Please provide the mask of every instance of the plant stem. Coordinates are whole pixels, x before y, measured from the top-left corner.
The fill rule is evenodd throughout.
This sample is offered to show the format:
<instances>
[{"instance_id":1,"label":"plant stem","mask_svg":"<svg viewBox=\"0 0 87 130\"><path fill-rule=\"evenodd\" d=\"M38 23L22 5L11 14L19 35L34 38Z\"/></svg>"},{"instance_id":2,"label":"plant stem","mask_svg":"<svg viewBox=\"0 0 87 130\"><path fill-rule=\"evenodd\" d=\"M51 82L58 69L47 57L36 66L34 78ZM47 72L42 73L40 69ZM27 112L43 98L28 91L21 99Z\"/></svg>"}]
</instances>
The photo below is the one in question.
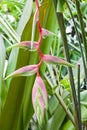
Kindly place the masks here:
<instances>
[{"instance_id":1,"label":"plant stem","mask_svg":"<svg viewBox=\"0 0 87 130\"><path fill-rule=\"evenodd\" d=\"M78 109L79 109L77 104L78 104L77 100L75 87L73 74L72 69L73 68L68 67L70 80L72 93L73 104L74 108L74 115L75 121L76 125L75 123L76 130L80 130L79 127L80 129L79 122L79 114ZM63 43L65 52L65 55L68 62L70 62L69 51L67 41L65 30L64 21L63 14L61 12L57 12L57 17L59 25L59 28L60 30Z\"/></svg>"},{"instance_id":2,"label":"plant stem","mask_svg":"<svg viewBox=\"0 0 87 130\"><path fill-rule=\"evenodd\" d=\"M73 21L75 29L77 35L80 48L82 57L83 64L85 77L86 85L87 83L87 77L86 64L83 51L81 43L81 39L77 29L77 26L73 16L72 12L68 3L67 0L65 0L68 8Z\"/></svg>"},{"instance_id":3,"label":"plant stem","mask_svg":"<svg viewBox=\"0 0 87 130\"><path fill-rule=\"evenodd\" d=\"M77 83L78 87L78 101L79 113L79 122L80 130L82 130L81 117L81 113L80 100L80 64L78 64L78 76L77 74L78 81L78 85Z\"/></svg>"},{"instance_id":4,"label":"plant stem","mask_svg":"<svg viewBox=\"0 0 87 130\"><path fill-rule=\"evenodd\" d=\"M54 92L54 94L63 108L66 113L73 124L74 126L75 124L74 119L72 114L68 108L67 110L67 107L65 103L61 97L58 93ZM49 81L46 75L44 75L45 79L48 83L52 91L53 87Z\"/></svg>"},{"instance_id":5,"label":"plant stem","mask_svg":"<svg viewBox=\"0 0 87 130\"><path fill-rule=\"evenodd\" d=\"M59 94L55 92L54 94L63 108L66 113L71 121L72 121L73 125L75 125L74 119L72 114L68 108L67 110L67 107L63 100Z\"/></svg>"},{"instance_id":6,"label":"plant stem","mask_svg":"<svg viewBox=\"0 0 87 130\"><path fill-rule=\"evenodd\" d=\"M87 47L86 36L84 28L84 24L82 15L80 7L80 3L79 0L75 0L76 10L77 8L77 14L80 24L80 26L82 34L82 39L84 46L85 54L86 64L86 68L87 66Z\"/></svg>"}]
</instances>

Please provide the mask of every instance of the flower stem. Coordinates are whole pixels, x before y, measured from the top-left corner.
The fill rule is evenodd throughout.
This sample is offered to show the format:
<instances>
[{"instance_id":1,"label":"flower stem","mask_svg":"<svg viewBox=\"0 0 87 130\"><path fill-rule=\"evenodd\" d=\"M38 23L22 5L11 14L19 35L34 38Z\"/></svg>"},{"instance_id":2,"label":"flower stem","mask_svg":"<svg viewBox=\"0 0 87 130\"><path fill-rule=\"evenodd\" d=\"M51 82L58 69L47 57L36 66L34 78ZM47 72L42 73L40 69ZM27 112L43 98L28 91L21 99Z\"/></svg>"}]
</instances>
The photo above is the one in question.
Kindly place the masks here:
<instances>
[{"instance_id":1,"label":"flower stem","mask_svg":"<svg viewBox=\"0 0 87 130\"><path fill-rule=\"evenodd\" d=\"M78 76L77 74L78 81L77 85L78 89L78 101L79 113L79 122L80 130L82 130L81 115L81 111L80 98L80 64L78 64L78 74L77 72Z\"/></svg>"},{"instance_id":2,"label":"flower stem","mask_svg":"<svg viewBox=\"0 0 87 130\"><path fill-rule=\"evenodd\" d=\"M75 127L75 124L73 116L69 109L67 107L65 103L62 98L58 93L54 92L54 94L58 100L64 110L73 124ZM53 87L51 83L50 83L47 76L45 75L44 74L45 79L49 85L49 86L51 89L52 91Z\"/></svg>"},{"instance_id":3,"label":"flower stem","mask_svg":"<svg viewBox=\"0 0 87 130\"><path fill-rule=\"evenodd\" d=\"M79 113L78 110L79 112L78 108L79 110L77 103L78 105L78 101L77 100L75 87L73 74L72 69L73 68L68 67L69 74L71 86L72 94L73 104L74 110L74 114L75 124L76 130L79 130L80 126L79 125ZM62 12L57 12L57 17L59 25L59 27L61 34L62 39L64 47L65 53L66 58L68 62L70 62L69 51L67 41L66 35L65 31L64 20Z\"/></svg>"},{"instance_id":4,"label":"flower stem","mask_svg":"<svg viewBox=\"0 0 87 130\"><path fill-rule=\"evenodd\" d=\"M80 48L82 57L83 64L85 77L86 85L87 83L87 77L86 64L84 55L83 50L81 43L81 39L77 29L77 26L73 16L72 12L68 3L67 0L65 0L68 8L73 21L75 29L77 35Z\"/></svg>"},{"instance_id":5,"label":"flower stem","mask_svg":"<svg viewBox=\"0 0 87 130\"><path fill-rule=\"evenodd\" d=\"M84 28L84 24L82 15L80 7L80 3L79 0L75 0L76 10L77 8L77 14L80 24L80 26L82 34L82 39L84 46L85 54L86 64L86 68L87 66L87 45L86 36ZM86 69L86 71L87 71L87 70Z\"/></svg>"}]
</instances>

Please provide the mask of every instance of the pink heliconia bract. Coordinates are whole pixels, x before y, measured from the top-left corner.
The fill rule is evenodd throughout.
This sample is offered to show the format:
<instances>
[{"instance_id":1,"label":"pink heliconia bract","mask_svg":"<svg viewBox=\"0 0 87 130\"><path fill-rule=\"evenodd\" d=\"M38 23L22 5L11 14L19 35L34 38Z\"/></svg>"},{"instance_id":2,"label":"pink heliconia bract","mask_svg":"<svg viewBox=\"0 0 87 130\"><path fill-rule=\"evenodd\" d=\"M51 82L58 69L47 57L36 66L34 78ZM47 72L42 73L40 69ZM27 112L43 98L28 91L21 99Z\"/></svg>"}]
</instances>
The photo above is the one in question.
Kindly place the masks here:
<instances>
[{"instance_id":1,"label":"pink heliconia bract","mask_svg":"<svg viewBox=\"0 0 87 130\"><path fill-rule=\"evenodd\" d=\"M32 102L34 109L35 112L37 117L38 122L41 126L43 119L45 110L47 109L47 94L45 86L43 81L41 77L40 76L36 76L35 82L32 90Z\"/></svg>"},{"instance_id":2,"label":"pink heliconia bract","mask_svg":"<svg viewBox=\"0 0 87 130\"><path fill-rule=\"evenodd\" d=\"M6 77L5 80L11 77L24 76L31 76L38 72L38 65L30 65L23 67L15 71Z\"/></svg>"},{"instance_id":3,"label":"pink heliconia bract","mask_svg":"<svg viewBox=\"0 0 87 130\"><path fill-rule=\"evenodd\" d=\"M24 48L31 49L31 48L32 41L22 41L22 42L15 44L7 48L8 51L12 49L13 48L17 47ZM33 49L32 47L33 50L37 50L39 47L39 43L35 41L33 43Z\"/></svg>"},{"instance_id":4,"label":"pink heliconia bract","mask_svg":"<svg viewBox=\"0 0 87 130\"><path fill-rule=\"evenodd\" d=\"M21 47L31 48L31 41L26 41L19 43L18 46ZM35 42L34 40L33 44L34 42L33 49L38 49L39 47L39 46L38 42Z\"/></svg>"},{"instance_id":5,"label":"pink heliconia bract","mask_svg":"<svg viewBox=\"0 0 87 130\"><path fill-rule=\"evenodd\" d=\"M54 36L58 36L56 34L46 29L42 28L42 36L49 36L53 35Z\"/></svg>"},{"instance_id":6,"label":"pink heliconia bract","mask_svg":"<svg viewBox=\"0 0 87 130\"><path fill-rule=\"evenodd\" d=\"M51 63L56 64L63 65L71 67L73 67L75 66L70 63L62 59L55 56L47 55L43 55L42 60L47 63Z\"/></svg>"}]
</instances>

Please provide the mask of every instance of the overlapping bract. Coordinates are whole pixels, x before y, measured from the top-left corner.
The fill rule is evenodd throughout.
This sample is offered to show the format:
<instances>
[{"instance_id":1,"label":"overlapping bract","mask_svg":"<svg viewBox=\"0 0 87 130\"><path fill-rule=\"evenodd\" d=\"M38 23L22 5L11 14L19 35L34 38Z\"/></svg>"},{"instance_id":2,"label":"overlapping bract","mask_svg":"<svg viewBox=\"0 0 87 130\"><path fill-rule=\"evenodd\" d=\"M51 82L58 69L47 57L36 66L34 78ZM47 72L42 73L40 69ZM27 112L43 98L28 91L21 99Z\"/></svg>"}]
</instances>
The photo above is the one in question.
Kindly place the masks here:
<instances>
[{"instance_id":1,"label":"overlapping bract","mask_svg":"<svg viewBox=\"0 0 87 130\"><path fill-rule=\"evenodd\" d=\"M40 76L37 76L33 87L32 94L32 101L35 112L39 123L41 125L43 121L45 111L47 108L47 94L45 86L43 81Z\"/></svg>"}]
</instances>

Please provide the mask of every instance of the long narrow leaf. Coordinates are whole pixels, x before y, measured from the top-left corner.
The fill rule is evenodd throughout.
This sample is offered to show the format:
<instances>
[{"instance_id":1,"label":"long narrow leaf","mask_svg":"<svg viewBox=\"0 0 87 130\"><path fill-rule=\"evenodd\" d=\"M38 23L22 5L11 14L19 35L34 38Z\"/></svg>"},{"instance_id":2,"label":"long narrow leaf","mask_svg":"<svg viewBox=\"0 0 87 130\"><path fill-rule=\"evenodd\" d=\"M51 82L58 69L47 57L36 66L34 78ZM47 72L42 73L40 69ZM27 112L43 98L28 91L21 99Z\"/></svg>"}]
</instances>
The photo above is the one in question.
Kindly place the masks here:
<instances>
[{"instance_id":1,"label":"long narrow leaf","mask_svg":"<svg viewBox=\"0 0 87 130\"><path fill-rule=\"evenodd\" d=\"M30 18L32 12L32 8L33 0L27 0L26 3L26 4L23 10L23 13L20 19L18 28L17 29L18 34L21 36L25 26Z\"/></svg>"},{"instance_id":2,"label":"long narrow leaf","mask_svg":"<svg viewBox=\"0 0 87 130\"><path fill-rule=\"evenodd\" d=\"M1 93L2 87L3 73L4 69L5 57L6 53L5 55L6 51L5 53L5 48L3 40L1 36L0 37L0 112L1 110Z\"/></svg>"}]
</instances>

